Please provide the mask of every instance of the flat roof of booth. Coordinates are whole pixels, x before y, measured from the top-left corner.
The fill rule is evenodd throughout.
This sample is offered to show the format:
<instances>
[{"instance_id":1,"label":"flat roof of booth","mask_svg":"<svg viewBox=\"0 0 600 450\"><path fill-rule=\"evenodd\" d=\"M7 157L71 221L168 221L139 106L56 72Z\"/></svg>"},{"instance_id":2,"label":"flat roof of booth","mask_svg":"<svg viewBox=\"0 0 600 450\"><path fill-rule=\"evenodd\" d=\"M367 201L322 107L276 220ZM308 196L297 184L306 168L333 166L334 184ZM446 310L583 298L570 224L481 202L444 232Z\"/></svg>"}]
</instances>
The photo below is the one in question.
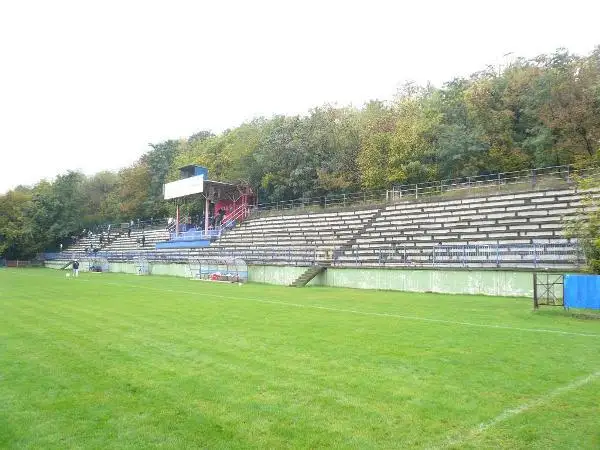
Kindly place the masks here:
<instances>
[{"instance_id":1,"label":"flat roof of booth","mask_svg":"<svg viewBox=\"0 0 600 450\"><path fill-rule=\"evenodd\" d=\"M206 167L195 164L191 164L183 166L182 166L177 169L179 170L183 170L187 169L196 168L196 167L206 169L204 168Z\"/></svg>"},{"instance_id":2,"label":"flat roof of booth","mask_svg":"<svg viewBox=\"0 0 600 450\"><path fill-rule=\"evenodd\" d=\"M204 182L204 193L207 198L236 200L243 194L242 189L247 188L246 184L241 183L233 184L235 183L206 180Z\"/></svg>"},{"instance_id":3,"label":"flat roof of booth","mask_svg":"<svg viewBox=\"0 0 600 450\"><path fill-rule=\"evenodd\" d=\"M244 194L243 190L248 188L247 183L234 183L209 180L205 179L203 175L191 177L165 184L164 193L164 197L169 200L182 198L198 194L202 194L205 198L214 199L230 199L235 200Z\"/></svg>"}]
</instances>

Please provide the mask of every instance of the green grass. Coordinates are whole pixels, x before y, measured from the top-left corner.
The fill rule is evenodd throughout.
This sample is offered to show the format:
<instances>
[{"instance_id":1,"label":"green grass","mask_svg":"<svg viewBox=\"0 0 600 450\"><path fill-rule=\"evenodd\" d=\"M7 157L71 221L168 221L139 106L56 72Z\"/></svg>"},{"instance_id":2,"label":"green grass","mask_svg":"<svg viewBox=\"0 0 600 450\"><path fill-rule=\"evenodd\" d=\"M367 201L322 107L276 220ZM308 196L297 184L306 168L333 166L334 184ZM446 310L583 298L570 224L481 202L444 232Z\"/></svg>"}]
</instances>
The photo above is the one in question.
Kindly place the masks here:
<instances>
[{"instance_id":1,"label":"green grass","mask_svg":"<svg viewBox=\"0 0 600 450\"><path fill-rule=\"evenodd\" d=\"M557 308L533 312L530 300L525 299L367 291L315 287L300 289L261 285L222 285L173 278L83 273L79 279L65 278L63 272L48 270L0 270L0 447L5 448L349 448L600 448L600 321L577 319Z\"/></svg>"}]
</instances>

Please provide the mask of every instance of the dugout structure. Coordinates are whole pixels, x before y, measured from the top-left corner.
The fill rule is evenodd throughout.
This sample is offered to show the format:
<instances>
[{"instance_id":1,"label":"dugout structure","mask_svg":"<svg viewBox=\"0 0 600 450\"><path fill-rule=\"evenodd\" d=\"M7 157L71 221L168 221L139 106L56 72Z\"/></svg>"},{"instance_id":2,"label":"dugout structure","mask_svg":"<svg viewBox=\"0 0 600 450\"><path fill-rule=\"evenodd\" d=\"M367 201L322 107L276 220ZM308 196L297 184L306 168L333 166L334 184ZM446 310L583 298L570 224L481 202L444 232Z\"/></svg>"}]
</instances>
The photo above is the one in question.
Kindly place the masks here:
<instances>
[{"instance_id":1,"label":"dugout structure","mask_svg":"<svg viewBox=\"0 0 600 450\"><path fill-rule=\"evenodd\" d=\"M88 259L88 270L91 272L109 272L109 263L107 257L96 256Z\"/></svg>"},{"instance_id":2,"label":"dugout structure","mask_svg":"<svg viewBox=\"0 0 600 450\"><path fill-rule=\"evenodd\" d=\"M214 258L206 258L194 257L189 259L188 264L188 277L195 280L226 282L233 282L244 283L248 281L248 268L245 260L238 258L228 258L224 257Z\"/></svg>"}]
</instances>

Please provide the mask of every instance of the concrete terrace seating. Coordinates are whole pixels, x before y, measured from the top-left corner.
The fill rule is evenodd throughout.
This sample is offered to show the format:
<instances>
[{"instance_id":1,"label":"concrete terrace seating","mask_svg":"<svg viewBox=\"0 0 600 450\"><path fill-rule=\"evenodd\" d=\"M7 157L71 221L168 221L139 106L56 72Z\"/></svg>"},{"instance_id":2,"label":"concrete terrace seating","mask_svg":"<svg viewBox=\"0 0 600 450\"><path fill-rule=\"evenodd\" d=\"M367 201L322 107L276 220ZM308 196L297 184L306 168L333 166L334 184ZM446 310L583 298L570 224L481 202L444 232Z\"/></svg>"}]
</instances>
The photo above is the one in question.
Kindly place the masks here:
<instances>
[{"instance_id":1,"label":"concrete terrace seating","mask_svg":"<svg viewBox=\"0 0 600 450\"><path fill-rule=\"evenodd\" d=\"M92 234L91 236L86 234L85 236L80 238L73 244L64 250L65 255L82 255L86 254L86 249L89 253L89 249L97 248L101 248L102 246L100 243L100 234ZM106 243L104 241L104 246Z\"/></svg>"},{"instance_id":2,"label":"concrete terrace seating","mask_svg":"<svg viewBox=\"0 0 600 450\"><path fill-rule=\"evenodd\" d=\"M86 233L83 237L79 238L76 242L63 250L55 260L59 262L66 262L76 258L83 260L88 259L92 253L93 249L97 249L101 252L106 251L106 248L110 245L108 241L108 233L104 231L100 233L95 233L90 235ZM111 241L119 237L117 232L110 233ZM100 238L101 234L103 238L101 243Z\"/></svg>"},{"instance_id":3,"label":"concrete terrace seating","mask_svg":"<svg viewBox=\"0 0 600 450\"><path fill-rule=\"evenodd\" d=\"M119 237L112 241L110 245L106 246L103 250L107 252L140 252L155 251L155 246L157 242L168 240L169 236L169 232L164 228L142 230L138 229L132 230L130 238L127 234L127 231L122 231ZM138 241L141 240L142 235L145 235L145 242L143 248Z\"/></svg>"},{"instance_id":4,"label":"concrete terrace seating","mask_svg":"<svg viewBox=\"0 0 600 450\"><path fill-rule=\"evenodd\" d=\"M287 250L291 249L304 250L319 248L336 248L345 245L357 235L372 219L378 213L377 209L355 211L303 214L280 216L264 217L249 219L244 222L238 227L227 232L217 241L212 245L218 247L241 250L248 249L256 249Z\"/></svg>"},{"instance_id":5,"label":"concrete terrace seating","mask_svg":"<svg viewBox=\"0 0 600 450\"><path fill-rule=\"evenodd\" d=\"M429 199L418 201L404 200L381 209L373 208L353 211L294 214L251 218L225 233L208 247L188 249L155 249L155 243L169 239L169 233L165 228L145 229L146 242L143 248L136 241L142 237L142 230L133 230L129 239L125 230L101 251L112 261L129 260L141 253L147 253L149 260L185 263L195 258L240 258L251 264L307 265L327 261L339 266L393 266L432 265L481 267L527 267L572 268L580 263L580 251L575 243L565 235L565 224L582 212L582 193L565 189L487 195L475 198L455 199ZM83 239L77 244L66 251L80 250L91 244Z\"/></svg>"},{"instance_id":6,"label":"concrete terrace seating","mask_svg":"<svg viewBox=\"0 0 600 450\"><path fill-rule=\"evenodd\" d=\"M94 235L91 238L87 236L82 238L78 239L76 243L72 244L68 249L68 252L83 253L87 249L94 246L94 245L98 246L98 236Z\"/></svg>"},{"instance_id":7,"label":"concrete terrace seating","mask_svg":"<svg viewBox=\"0 0 600 450\"><path fill-rule=\"evenodd\" d=\"M520 244L524 248L536 244L543 246L554 246L550 253L560 261L562 248L569 242L565 235L565 222L581 211L582 199L581 195L572 190L526 192L456 200L421 202L404 202L386 207L371 225L357 238L355 244L340 257L340 262L368 264L381 261L383 252L386 263L404 263L410 262L422 263L455 259L457 261L468 256L471 261L489 262L493 251L499 252L498 247L515 252ZM479 254L466 254L468 250L475 252L475 247L480 247ZM440 250L434 255L436 246Z\"/></svg>"}]
</instances>

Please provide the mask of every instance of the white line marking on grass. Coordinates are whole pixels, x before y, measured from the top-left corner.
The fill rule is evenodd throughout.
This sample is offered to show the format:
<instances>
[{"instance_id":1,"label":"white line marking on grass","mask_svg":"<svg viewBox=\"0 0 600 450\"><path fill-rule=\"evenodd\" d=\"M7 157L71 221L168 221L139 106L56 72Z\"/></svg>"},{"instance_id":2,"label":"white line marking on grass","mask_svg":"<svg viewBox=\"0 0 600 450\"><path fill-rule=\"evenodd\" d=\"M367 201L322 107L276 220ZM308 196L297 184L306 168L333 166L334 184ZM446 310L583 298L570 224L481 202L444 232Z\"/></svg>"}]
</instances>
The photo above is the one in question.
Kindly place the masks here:
<instances>
[{"instance_id":1,"label":"white line marking on grass","mask_svg":"<svg viewBox=\"0 0 600 450\"><path fill-rule=\"evenodd\" d=\"M447 320L405 315L390 313L383 313L362 311L342 308L337 308L319 305L302 304L246 297L242 297L204 293L193 291L185 291L168 289L139 285L134 285L127 283L105 282L106 284L151 290L162 292L196 295L199 296L248 301L292 307L314 309L368 316L383 317L417 321L483 328L529 332L545 333L589 337L600 337L600 334L572 332L559 330L532 328L526 328L487 324L481 324L468 322Z\"/></svg>"},{"instance_id":2,"label":"white line marking on grass","mask_svg":"<svg viewBox=\"0 0 600 450\"><path fill-rule=\"evenodd\" d=\"M427 322L493 329L555 334L588 337L600 337L600 334L575 332L547 329L514 327L501 325L483 324L469 322L430 318L389 313L382 313L362 311L342 308L335 308L326 306L302 304L269 300L247 297L242 297L203 293L195 291L185 291L152 287L127 283L109 282L104 280L103 284L151 290L162 292L166 292L218 298L248 301L300 308L316 309L337 312L369 316L384 317ZM82 281L92 281L92 279L83 279ZM101 281L97 279L93 281Z\"/></svg>"},{"instance_id":3,"label":"white line marking on grass","mask_svg":"<svg viewBox=\"0 0 600 450\"><path fill-rule=\"evenodd\" d=\"M498 424L527 411L538 407L565 393L579 388L592 382L600 377L600 369L599 371L560 387L536 399L513 408L507 409L497 416L487 422L481 423L476 427L461 436L448 438L446 442L435 448L444 448L462 445L470 440L479 436Z\"/></svg>"}]
</instances>

